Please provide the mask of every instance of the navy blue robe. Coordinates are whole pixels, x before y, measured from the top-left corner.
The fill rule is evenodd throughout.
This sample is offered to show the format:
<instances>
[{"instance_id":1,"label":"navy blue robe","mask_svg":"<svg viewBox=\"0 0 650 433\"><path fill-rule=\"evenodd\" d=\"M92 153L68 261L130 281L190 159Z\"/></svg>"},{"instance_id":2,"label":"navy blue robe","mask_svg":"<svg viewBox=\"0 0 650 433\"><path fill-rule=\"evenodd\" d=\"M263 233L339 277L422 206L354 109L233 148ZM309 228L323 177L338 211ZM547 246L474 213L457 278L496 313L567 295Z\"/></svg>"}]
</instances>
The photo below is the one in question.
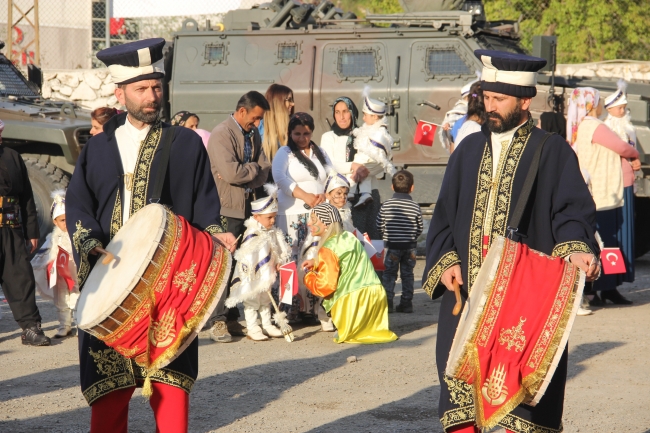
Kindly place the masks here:
<instances>
[{"instance_id":1,"label":"navy blue robe","mask_svg":"<svg viewBox=\"0 0 650 433\"><path fill-rule=\"evenodd\" d=\"M482 130L467 137L450 158L427 237L426 265L423 277L423 289L434 299L442 297L436 348L437 365L441 388L439 415L445 429L468 423L475 419L474 406L471 387L463 382L445 377L444 372L460 316L452 316L456 296L439 282L442 273L455 264L460 264L464 286L460 289L465 300L482 262L483 226L492 180L492 158L491 135L484 125ZM550 255L565 257L576 252L599 253L595 235L595 205L581 174L576 154L560 136L554 135L547 140L543 148L537 179L520 225L521 241L529 247ZM518 129L497 175L497 205L492 215L490 243L495 236L504 236L535 152L545 133L534 126L532 119ZM566 349L545 395L536 407L519 405L498 424L515 432L560 432L567 367L567 354ZM535 296L534 287L530 287L530 296Z\"/></svg>"},{"instance_id":2,"label":"navy blue robe","mask_svg":"<svg viewBox=\"0 0 650 433\"><path fill-rule=\"evenodd\" d=\"M126 121L126 112L109 119L104 126L104 132L90 139L81 152L66 195L66 221L74 249L73 253L78 270L78 278L81 289L98 256L88 255L93 248L106 246L122 225L124 189L124 172L114 131ZM170 154L168 170L160 201L178 215L182 216L196 228L213 234L223 232L220 216L220 203L207 153L199 136L188 128L177 127ZM136 385L146 377L145 369L125 358L96 338L80 330L79 339L81 386L84 396L89 404L112 391ZM131 214L149 203L159 166L161 137L170 131L170 124L156 123L151 129L140 148L132 185ZM196 338L182 354L166 367L157 372L151 380L179 387L189 393L198 373L198 342Z\"/></svg>"}]
</instances>

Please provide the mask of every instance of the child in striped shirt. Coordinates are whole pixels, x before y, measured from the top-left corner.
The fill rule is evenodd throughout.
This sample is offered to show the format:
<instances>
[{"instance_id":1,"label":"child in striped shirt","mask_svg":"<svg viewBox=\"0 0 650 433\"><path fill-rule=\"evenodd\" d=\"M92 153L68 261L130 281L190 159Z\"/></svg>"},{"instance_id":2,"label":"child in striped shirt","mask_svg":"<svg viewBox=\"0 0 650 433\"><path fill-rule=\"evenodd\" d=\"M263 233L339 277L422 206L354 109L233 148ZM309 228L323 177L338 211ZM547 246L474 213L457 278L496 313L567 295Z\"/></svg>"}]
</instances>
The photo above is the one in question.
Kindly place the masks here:
<instances>
[{"instance_id":1,"label":"child in striped shirt","mask_svg":"<svg viewBox=\"0 0 650 433\"><path fill-rule=\"evenodd\" d=\"M406 313L413 313L412 303L414 280L414 269L416 262L417 239L423 230L423 225L421 211L419 205L413 201L410 195L414 189L414 177L408 170L400 170L393 176L392 181L393 197L382 204L377 217L377 225L383 237L387 250L385 258L385 269L383 273L382 282L387 294L389 312L393 313L393 303L395 282L399 271L402 281L402 291L400 303L394 311Z\"/></svg>"}]
</instances>

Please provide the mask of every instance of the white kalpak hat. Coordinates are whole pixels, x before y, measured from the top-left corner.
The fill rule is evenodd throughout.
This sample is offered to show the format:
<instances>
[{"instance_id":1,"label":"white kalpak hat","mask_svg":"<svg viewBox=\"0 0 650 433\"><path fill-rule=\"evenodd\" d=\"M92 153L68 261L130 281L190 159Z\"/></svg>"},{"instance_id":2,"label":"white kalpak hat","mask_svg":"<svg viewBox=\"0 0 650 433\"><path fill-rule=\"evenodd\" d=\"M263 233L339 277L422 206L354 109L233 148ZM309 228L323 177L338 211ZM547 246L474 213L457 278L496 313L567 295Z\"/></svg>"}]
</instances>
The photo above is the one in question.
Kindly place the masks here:
<instances>
[{"instance_id":1,"label":"white kalpak hat","mask_svg":"<svg viewBox=\"0 0 650 433\"><path fill-rule=\"evenodd\" d=\"M340 187L344 187L350 189L350 184L346 177L337 172L332 170L329 174L328 178L326 179L325 188L325 192L328 193L335 189Z\"/></svg>"},{"instance_id":2,"label":"white kalpak hat","mask_svg":"<svg viewBox=\"0 0 650 433\"><path fill-rule=\"evenodd\" d=\"M277 198L278 192L278 187L274 184L264 184L264 188L268 195L269 196L251 202L251 213L254 215L258 215L269 214L278 212L278 202Z\"/></svg>"},{"instance_id":3,"label":"white kalpak hat","mask_svg":"<svg viewBox=\"0 0 650 433\"><path fill-rule=\"evenodd\" d=\"M618 88L616 92L611 95L604 100L604 106L606 109L613 108L618 106L627 104L628 102L626 98L626 93L627 83L621 78L617 83Z\"/></svg>"},{"instance_id":4,"label":"white kalpak hat","mask_svg":"<svg viewBox=\"0 0 650 433\"><path fill-rule=\"evenodd\" d=\"M51 193L51 197L53 198L53 202L51 206L51 216L52 220L56 219L57 217L65 214L65 200L66 190L57 190Z\"/></svg>"},{"instance_id":5,"label":"white kalpak hat","mask_svg":"<svg viewBox=\"0 0 650 433\"><path fill-rule=\"evenodd\" d=\"M362 111L367 114L373 114L379 116L384 116L386 113L386 104L378 100L369 97L370 91L370 86L365 86L363 93L363 107Z\"/></svg>"}]
</instances>

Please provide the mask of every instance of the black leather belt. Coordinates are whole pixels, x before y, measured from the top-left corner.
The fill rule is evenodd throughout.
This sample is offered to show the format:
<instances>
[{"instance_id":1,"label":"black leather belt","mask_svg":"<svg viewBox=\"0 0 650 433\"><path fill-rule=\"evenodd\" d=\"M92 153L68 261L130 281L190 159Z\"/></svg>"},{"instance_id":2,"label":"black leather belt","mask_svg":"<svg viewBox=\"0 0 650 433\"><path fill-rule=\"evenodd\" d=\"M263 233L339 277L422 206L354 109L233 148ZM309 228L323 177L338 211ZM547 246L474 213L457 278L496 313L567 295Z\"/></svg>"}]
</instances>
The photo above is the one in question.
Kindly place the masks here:
<instances>
[{"instance_id":1,"label":"black leather belt","mask_svg":"<svg viewBox=\"0 0 650 433\"><path fill-rule=\"evenodd\" d=\"M0 227L20 227L22 222L21 219L19 201L17 197L7 196L0 196Z\"/></svg>"}]
</instances>

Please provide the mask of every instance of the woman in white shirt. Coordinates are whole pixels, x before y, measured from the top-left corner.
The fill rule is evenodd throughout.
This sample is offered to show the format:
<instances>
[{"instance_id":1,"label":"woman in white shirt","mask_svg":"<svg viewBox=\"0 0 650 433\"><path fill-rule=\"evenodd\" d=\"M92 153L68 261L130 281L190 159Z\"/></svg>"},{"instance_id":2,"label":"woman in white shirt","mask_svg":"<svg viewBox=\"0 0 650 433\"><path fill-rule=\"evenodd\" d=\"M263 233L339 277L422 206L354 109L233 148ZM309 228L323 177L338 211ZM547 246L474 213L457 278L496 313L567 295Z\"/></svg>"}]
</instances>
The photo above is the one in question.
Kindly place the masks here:
<instances>
[{"instance_id":1,"label":"woman in white shirt","mask_svg":"<svg viewBox=\"0 0 650 433\"><path fill-rule=\"evenodd\" d=\"M310 209L325 201L324 187L330 162L326 154L311 140L314 129L314 122L312 117L305 113L295 113L289 121L289 135L287 145L280 148L273 159L272 168L273 177L279 189L278 196L278 203L279 209L276 221L277 227L283 230L292 249L292 259L298 263L299 254L308 233L307 225ZM301 280L299 282L299 294L293 298L293 306L289 314L289 320L297 321L299 311L304 313L315 314L316 300L306 288Z\"/></svg>"},{"instance_id":2,"label":"woman in white shirt","mask_svg":"<svg viewBox=\"0 0 650 433\"><path fill-rule=\"evenodd\" d=\"M360 183L368 176L369 172L367 168L361 164L353 162L356 152L354 145L354 136L350 133L357 127L358 111L357 107L351 99L343 96L336 99L333 104L333 119L332 130L323 134L320 143L320 147L329 157L335 170L339 173L347 177L348 181L352 183Z\"/></svg>"},{"instance_id":3,"label":"woman in white shirt","mask_svg":"<svg viewBox=\"0 0 650 433\"><path fill-rule=\"evenodd\" d=\"M458 148L464 138L476 132L480 132L482 125L486 119L486 113L480 81L475 83L471 86L468 101L467 119L463 124L456 137L454 150Z\"/></svg>"}]
</instances>

